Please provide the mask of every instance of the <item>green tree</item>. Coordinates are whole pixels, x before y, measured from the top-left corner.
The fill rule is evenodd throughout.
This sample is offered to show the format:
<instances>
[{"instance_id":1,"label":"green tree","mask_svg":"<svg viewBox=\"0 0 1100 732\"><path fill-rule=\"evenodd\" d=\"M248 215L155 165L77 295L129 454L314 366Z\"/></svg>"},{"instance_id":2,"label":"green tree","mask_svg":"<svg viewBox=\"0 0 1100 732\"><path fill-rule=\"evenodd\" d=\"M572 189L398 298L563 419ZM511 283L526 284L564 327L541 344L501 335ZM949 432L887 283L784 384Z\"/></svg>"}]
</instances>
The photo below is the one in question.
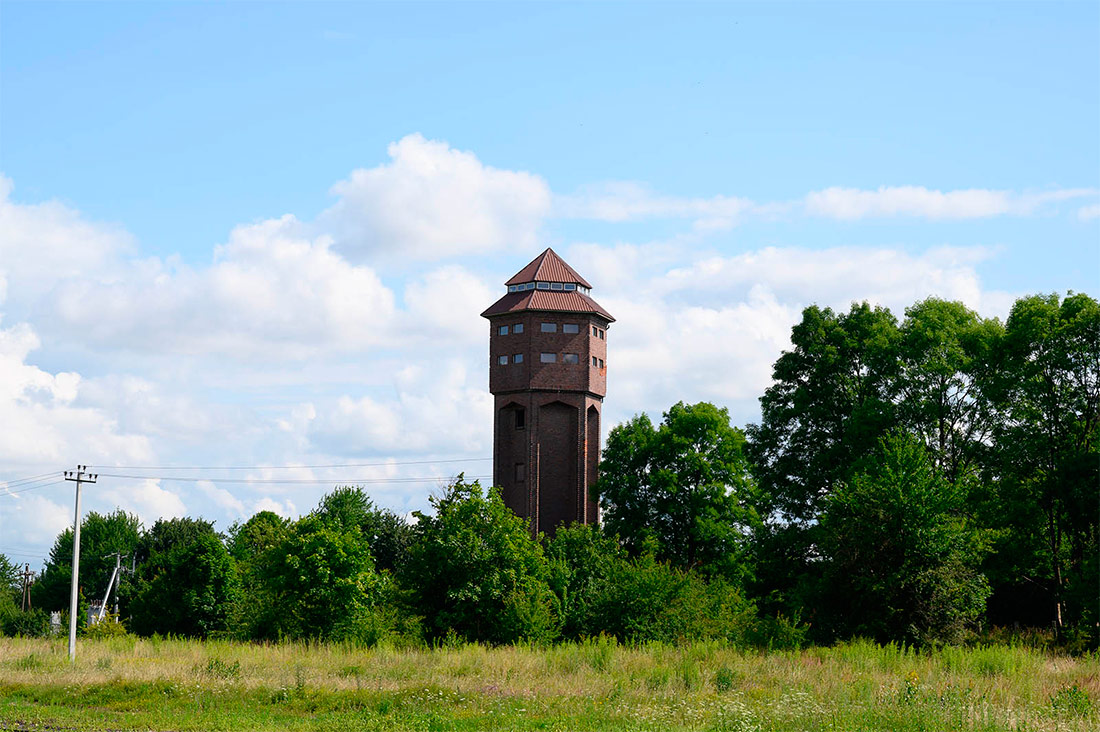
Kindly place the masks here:
<instances>
[{"instance_id":1,"label":"green tree","mask_svg":"<svg viewBox=\"0 0 1100 732\"><path fill-rule=\"evenodd\" d=\"M485 494L478 482L466 483L461 474L442 496L430 498L435 515L417 513L416 537L400 577L410 609L424 618L424 630L431 639L444 637L450 630L465 639L506 644L521 640L548 641L557 635L556 599L548 584L549 566L540 544L531 538L527 523L506 507L496 487Z\"/></svg>"},{"instance_id":2,"label":"green tree","mask_svg":"<svg viewBox=\"0 0 1100 732\"><path fill-rule=\"evenodd\" d=\"M327 522L315 513L296 522L279 543L264 555L264 563L261 571L270 617L264 625L273 631L275 637L329 639L355 638L368 615L383 597L387 580L376 572L369 549L357 529Z\"/></svg>"},{"instance_id":3,"label":"green tree","mask_svg":"<svg viewBox=\"0 0 1100 732\"><path fill-rule=\"evenodd\" d=\"M990 524L1004 529L994 572L1004 582L1044 587L1052 618L1058 629L1095 611L1095 583L1091 589L1091 601L1086 605L1066 604L1066 585L1088 585L1089 561L1100 544L1096 503L1100 472L1097 429L1100 422L1100 305L1085 294L1071 294L1062 300L1056 295L1027 297L1016 301L1008 320L1000 356L1000 377L994 399L999 411L992 470L997 479L986 512Z\"/></svg>"},{"instance_id":4,"label":"green tree","mask_svg":"<svg viewBox=\"0 0 1100 732\"><path fill-rule=\"evenodd\" d=\"M81 526L80 587L90 600L101 601L105 593L116 562L114 552L133 556L139 544L141 526L138 518L120 509L105 515L92 511L84 517ZM41 576L35 583L32 590L34 605L48 611L68 609L70 601L73 547L73 533L71 528L66 528L56 538Z\"/></svg>"},{"instance_id":5,"label":"green tree","mask_svg":"<svg viewBox=\"0 0 1100 732\"><path fill-rule=\"evenodd\" d=\"M863 461L852 479L832 492L821 520L821 548L826 564L823 609L819 622L835 635L869 635L881 641L902 639L920 642L954 642L961 639L983 613L989 588L979 568L987 548L984 536L965 515L965 490L936 473L921 442L901 431L883 440L880 453Z\"/></svg>"},{"instance_id":6,"label":"green tree","mask_svg":"<svg viewBox=\"0 0 1100 732\"><path fill-rule=\"evenodd\" d=\"M936 472L952 482L974 473L981 453L995 426L994 413L985 392L990 389L996 368L994 354L1003 337L1004 327L996 320L984 320L961 303L930 298L907 308L897 345L899 367L893 391L900 425L920 438Z\"/></svg>"},{"instance_id":7,"label":"green tree","mask_svg":"<svg viewBox=\"0 0 1100 732\"><path fill-rule=\"evenodd\" d=\"M290 528L290 521L271 511L262 511L255 514L244 523L235 523L229 528L227 547L230 554L241 566L255 562L284 538Z\"/></svg>"},{"instance_id":8,"label":"green tree","mask_svg":"<svg viewBox=\"0 0 1100 732\"><path fill-rule=\"evenodd\" d=\"M348 529L357 531L368 544L378 570L395 571L404 561L413 538L413 528L401 517L387 509L378 508L359 486L342 486L323 497L315 513L318 518L340 530Z\"/></svg>"},{"instance_id":9,"label":"green tree","mask_svg":"<svg viewBox=\"0 0 1100 732\"><path fill-rule=\"evenodd\" d=\"M598 487L607 532L615 534L636 554L649 539L658 542L658 557L681 567L700 567L738 579L747 573L746 551L747 537L758 521L753 505L753 486L743 452L745 436L730 424L728 411L705 402L689 406L680 402L669 409L657 430L644 414L612 430L602 457Z\"/></svg>"},{"instance_id":10,"label":"green tree","mask_svg":"<svg viewBox=\"0 0 1100 732\"><path fill-rule=\"evenodd\" d=\"M758 511L765 521L753 538L755 578L751 585L766 613L812 616L809 595L820 579L818 520L829 495L850 477L858 460L875 453L879 439L897 424L892 396L899 365L895 348L900 334L894 317L887 309L854 303L848 313L834 313L830 308L807 307L791 333L792 348L781 355L773 367L773 383L761 398L761 423L747 426L748 442L746 449L759 490Z\"/></svg>"},{"instance_id":11,"label":"green tree","mask_svg":"<svg viewBox=\"0 0 1100 732\"><path fill-rule=\"evenodd\" d=\"M567 527L559 527L552 540L547 543L546 553L550 566L550 585L558 599L563 637L569 639L598 635L603 629L596 624L594 616L595 609L608 591L608 585L627 558L626 554L616 541L592 525L574 524Z\"/></svg>"},{"instance_id":12,"label":"green tree","mask_svg":"<svg viewBox=\"0 0 1100 732\"><path fill-rule=\"evenodd\" d=\"M210 522L186 518L158 521L142 539L140 550L145 557L137 569L136 587L131 603L131 627L136 633L147 635L155 633L202 637L227 631L231 612L237 597L238 583L236 567L220 537L215 533Z\"/></svg>"}]
</instances>

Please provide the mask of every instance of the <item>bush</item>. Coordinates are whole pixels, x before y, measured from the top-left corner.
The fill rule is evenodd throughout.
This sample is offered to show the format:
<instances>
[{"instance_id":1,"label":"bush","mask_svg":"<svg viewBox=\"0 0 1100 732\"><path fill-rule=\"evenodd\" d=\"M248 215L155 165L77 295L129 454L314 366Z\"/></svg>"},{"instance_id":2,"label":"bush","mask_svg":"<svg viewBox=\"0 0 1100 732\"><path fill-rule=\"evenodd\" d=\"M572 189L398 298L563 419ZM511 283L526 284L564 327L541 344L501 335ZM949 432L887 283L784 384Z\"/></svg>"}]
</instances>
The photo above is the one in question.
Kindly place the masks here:
<instances>
[{"instance_id":1,"label":"bush","mask_svg":"<svg viewBox=\"0 0 1100 732\"><path fill-rule=\"evenodd\" d=\"M49 615L41 609L33 609L26 611L15 610L0 614L0 629L3 635L12 636L35 637L45 637L49 635L50 631Z\"/></svg>"},{"instance_id":2,"label":"bush","mask_svg":"<svg viewBox=\"0 0 1100 732\"><path fill-rule=\"evenodd\" d=\"M408 610L423 617L425 634L434 642L452 633L467 640L509 644L518 641L547 642L558 636L557 599L548 584L549 566L540 545L531 538L527 523L505 506L497 488L484 494L479 482L465 483L461 475L440 498L431 498L435 516L417 513L416 537L400 577Z\"/></svg>"}]
</instances>

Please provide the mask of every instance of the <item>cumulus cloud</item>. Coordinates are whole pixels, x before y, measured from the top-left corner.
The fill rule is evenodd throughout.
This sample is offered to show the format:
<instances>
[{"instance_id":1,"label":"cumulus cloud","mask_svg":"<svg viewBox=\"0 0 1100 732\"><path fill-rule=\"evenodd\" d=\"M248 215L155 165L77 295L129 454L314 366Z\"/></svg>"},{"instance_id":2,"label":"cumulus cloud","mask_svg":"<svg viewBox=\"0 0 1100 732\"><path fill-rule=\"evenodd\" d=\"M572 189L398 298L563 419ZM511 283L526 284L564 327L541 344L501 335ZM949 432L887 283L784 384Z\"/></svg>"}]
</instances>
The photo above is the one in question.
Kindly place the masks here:
<instances>
[{"instance_id":1,"label":"cumulus cloud","mask_svg":"<svg viewBox=\"0 0 1100 732\"><path fill-rule=\"evenodd\" d=\"M352 265L333 251L328 237L307 238L300 223L290 215L233 229L227 243L216 248L212 266L199 270L155 259L136 262L114 281L86 280L72 283L56 297L56 316L65 327L79 332L86 341L125 349L166 351L198 354L223 353L240 356L262 356L276 360L315 354L319 349L364 350L385 339L394 310L394 296L370 267Z\"/></svg>"},{"instance_id":2,"label":"cumulus cloud","mask_svg":"<svg viewBox=\"0 0 1100 732\"><path fill-rule=\"evenodd\" d=\"M763 212L764 208L746 198L722 195L699 198L690 198L657 194L647 187L633 182L616 181L584 187L575 194L557 197L555 201L557 214L566 218L592 219L611 222L620 222L664 218L687 218L696 220L699 226L709 229L721 229L730 227L746 214Z\"/></svg>"},{"instance_id":3,"label":"cumulus cloud","mask_svg":"<svg viewBox=\"0 0 1100 732\"><path fill-rule=\"evenodd\" d=\"M111 457L142 459L151 455L148 439L144 435L120 433L113 415L98 409L82 406L76 403L81 387L81 376L73 372L50 373L27 362L28 355L40 346L38 336L28 324L19 324L0 331L0 424L4 425L0 448L0 459L12 464L39 464L66 465L77 460L96 462Z\"/></svg>"},{"instance_id":4,"label":"cumulus cloud","mask_svg":"<svg viewBox=\"0 0 1100 732\"><path fill-rule=\"evenodd\" d=\"M454 149L444 142L426 139L419 134L411 134L388 146L390 161L374 168L353 170L349 178L334 185L332 191L340 200L318 218L318 226L334 235L339 250L350 258L436 259L503 249L532 250L537 244L537 230L550 210L550 189L543 179L527 172L503 170L484 165L473 153Z\"/></svg>"},{"instance_id":5,"label":"cumulus cloud","mask_svg":"<svg viewBox=\"0 0 1100 732\"><path fill-rule=\"evenodd\" d=\"M394 397L360 396L343 396L317 411L317 417L309 427L310 438L316 450L345 455L377 455L418 453L488 455L491 451L492 400L485 386L485 358L471 363L467 359L448 358L434 360L422 359L401 369L393 375Z\"/></svg>"},{"instance_id":6,"label":"cumulus cloud","mask_svg":"<svg viewBox=\"0 0 1100 732\"><path fill-rule=\"evenodd\" d=\"M1028 215L1047 204L1100 194L1096 189L1062 189L1038 193L1022 194L1007 190L971 189L944 191L911 186L882 186L875 190L833 187L807 194L804 202L807 213L844 220L855 220L872 217L907 216L934 219L961 219L984 218L1006 215Z\"/></svg>"},{"instance_id":7,"label":"cumulus cloud","mask_svg":"<svg viewBox=\"0 0 1100 732\"><path fill-rule=\"evenodd\" d=\"M72 277L98 274L107 263L134 250L133 238L119 227L86 221L79 212L57 201L28 204L17 203L10 198L14 188L12 180L0 174L0 302L4 301L4 293L13 298L30 298L49 291L58 281Z\"/></svg>"},{"instance_id":8,"label":"cumulus cloud","mask_svg":"<svg viewBox=\"0 0 1100 732\"><path fill-rule=\"evenodd\" d=\"M1092 219L1100 218L1100 203L1097 203L1081 207L1078 211L1078 216L1080 220L1085 221L1094 220Z\"/></svg>"}]
</instances>

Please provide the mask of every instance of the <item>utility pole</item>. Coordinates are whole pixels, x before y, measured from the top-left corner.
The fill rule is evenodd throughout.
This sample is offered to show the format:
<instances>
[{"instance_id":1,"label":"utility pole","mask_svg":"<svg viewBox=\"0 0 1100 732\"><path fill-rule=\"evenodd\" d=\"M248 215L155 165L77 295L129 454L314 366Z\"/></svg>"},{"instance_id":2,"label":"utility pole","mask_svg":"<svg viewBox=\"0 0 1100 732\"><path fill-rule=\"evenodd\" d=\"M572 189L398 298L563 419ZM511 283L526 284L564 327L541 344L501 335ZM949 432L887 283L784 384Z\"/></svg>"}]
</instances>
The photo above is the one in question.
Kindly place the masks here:
<instances>
[{"instance_id":1,"label":"utility pole","mask_svg":"<svg viewBox=\"0 0 1100 732\"><path fill-rule=\"evenodd\" d=\"M94 474L87 474L87 465L78 465L76 471L64 471L65 480L76 482L75 494L74 527L73 540L74 544L73 555L70 607L69 648L69 661L75 663L77 614L78 610L78 586L81 518L80 511L80 491L82 483L94 484L98 476Z\"/></svg>"},{"instance_id":2,"label":"utility pole","mask_svg":"<svg viewBox=\"0 0 1100 732\"><path fill-rule=\"evenodd\" d=\"M25 563L25 569L21 576L23 580L22 611L25 612L31 609L31 603L30 588L36 573L29 570L29 563Z\"/></svg>"}]
</instances>

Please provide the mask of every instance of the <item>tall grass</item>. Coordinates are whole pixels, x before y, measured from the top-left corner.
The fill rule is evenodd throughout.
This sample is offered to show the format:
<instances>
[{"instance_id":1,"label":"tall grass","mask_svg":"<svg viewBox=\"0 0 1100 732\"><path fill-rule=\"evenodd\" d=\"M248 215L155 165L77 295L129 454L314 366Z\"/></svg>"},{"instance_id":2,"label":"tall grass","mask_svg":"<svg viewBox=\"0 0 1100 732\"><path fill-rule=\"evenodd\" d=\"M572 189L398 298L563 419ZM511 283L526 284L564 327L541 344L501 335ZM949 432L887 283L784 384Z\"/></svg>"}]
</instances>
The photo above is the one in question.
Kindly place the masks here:
<instances>
[{"instance_id":1,"label":"tall grass","mask_svg":"<svg viewBox=\"0 0 1100 732\"><path fill-rule=\"evenodd\" d=\"M0 720L3 726L45 724L82 729L400 729L481 730L499 729L694 730L1092 730L1100 728L1100 656L1071 657L1036 649L996 645L930 651L858 641L827 648L767 652L747 651L721 643L620 645L608 637L546 647L455 644L429 649L381 645L371 649L339 644L288 643L273 645L169 639L124 637L81 642L75 666L68 663L64 640L0 639Z\"/></svg>"}]
</instances>

